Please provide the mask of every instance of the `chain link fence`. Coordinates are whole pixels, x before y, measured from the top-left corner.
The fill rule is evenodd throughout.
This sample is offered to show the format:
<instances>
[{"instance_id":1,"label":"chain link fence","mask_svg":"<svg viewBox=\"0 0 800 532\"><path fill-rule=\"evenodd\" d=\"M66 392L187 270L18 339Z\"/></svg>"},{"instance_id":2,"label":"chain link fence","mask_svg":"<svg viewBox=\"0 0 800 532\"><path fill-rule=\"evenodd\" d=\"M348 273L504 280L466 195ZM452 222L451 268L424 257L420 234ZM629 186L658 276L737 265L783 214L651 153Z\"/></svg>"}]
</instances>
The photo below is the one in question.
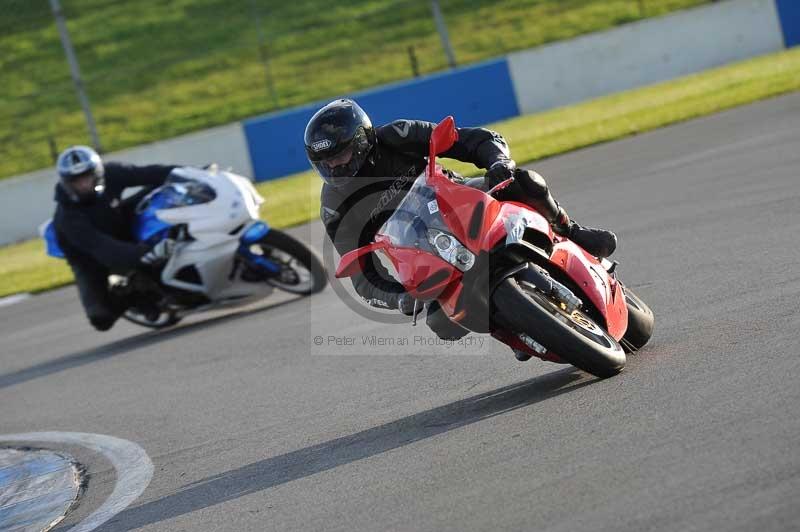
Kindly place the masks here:
<instances>
[{"instance_id":1,"label":"chain link fence","mask_svg":"<svg viewBox=\"0 0 800 532\"><path fill-rule=\"evenodd\" d=\"M103 147L110 151L378 85L449 68L451 61L463 65L522 49L709 2L704 0L365 0L283 2L274 0L139 0L59 0L64 15ZM49 166L59 150L70 144L91 142L50 5L47 0L1 0L5 14L0 21L0 75L4 83L0 103L0 177ZM449 58L434 16L437 3L453 52Z\"/></svg>"}]
</instances>

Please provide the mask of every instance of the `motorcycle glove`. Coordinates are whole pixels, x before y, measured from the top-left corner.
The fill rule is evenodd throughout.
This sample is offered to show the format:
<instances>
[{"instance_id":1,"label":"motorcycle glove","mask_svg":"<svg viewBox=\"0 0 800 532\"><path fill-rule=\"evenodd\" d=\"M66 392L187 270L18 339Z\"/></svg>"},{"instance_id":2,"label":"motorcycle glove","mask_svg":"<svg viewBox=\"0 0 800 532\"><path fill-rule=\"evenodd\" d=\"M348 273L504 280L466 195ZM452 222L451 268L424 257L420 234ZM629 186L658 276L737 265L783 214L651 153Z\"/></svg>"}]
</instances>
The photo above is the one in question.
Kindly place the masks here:
<instances>
[{"instance_id":1,"label":"motorcycle glove","mask_svg":"<svg viewBox=\"0 0 800 532\"><path fill-rule=\"evenodd\" d=\"M516 168L516 164L514 160L510 159L500 159L491 165L486 173L485 178L486 184L488 188L493 187L506 180L514 177L514 173Z\"/></svg>"}]
</instances>

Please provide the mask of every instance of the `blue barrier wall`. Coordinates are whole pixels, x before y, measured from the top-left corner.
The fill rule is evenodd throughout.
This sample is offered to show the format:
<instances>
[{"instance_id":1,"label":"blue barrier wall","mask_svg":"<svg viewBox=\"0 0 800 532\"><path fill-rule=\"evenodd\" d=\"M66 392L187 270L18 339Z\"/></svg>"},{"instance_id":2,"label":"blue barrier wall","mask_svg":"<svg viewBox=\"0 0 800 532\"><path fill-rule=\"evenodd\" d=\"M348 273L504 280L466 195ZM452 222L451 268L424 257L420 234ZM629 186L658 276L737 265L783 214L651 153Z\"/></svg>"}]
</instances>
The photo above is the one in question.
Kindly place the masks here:
<instances>
[{"instance_id":1,"label":"blue barrier wall","mask_svg":"<svg viewBox=\"0 0 800 532\"><path fill-rule=\"evenodd\" d=\"M437 122L447 115L453 115L458 126L478 126L518 115L519 112L506 58L469 67L461 68L351 95L366 111L376 126L400 118L422 119ZM306 124L316 110L325 104L329 100L283 112L262 116L243 122L255 179L259 181L275 178L310 169L303 147L303 136Z\"/></svg>"},{"instance_id":2,"label":"blue barrier wall","mask_svg":"<svg viewBox=\"0 0 800 532\"><path fill-rule=\"evenodd\" d=\"M784 39L785 46L788 48L793 46L800 45L800 0L776 0L776 3Z\"/></svg>"}]
</instances>

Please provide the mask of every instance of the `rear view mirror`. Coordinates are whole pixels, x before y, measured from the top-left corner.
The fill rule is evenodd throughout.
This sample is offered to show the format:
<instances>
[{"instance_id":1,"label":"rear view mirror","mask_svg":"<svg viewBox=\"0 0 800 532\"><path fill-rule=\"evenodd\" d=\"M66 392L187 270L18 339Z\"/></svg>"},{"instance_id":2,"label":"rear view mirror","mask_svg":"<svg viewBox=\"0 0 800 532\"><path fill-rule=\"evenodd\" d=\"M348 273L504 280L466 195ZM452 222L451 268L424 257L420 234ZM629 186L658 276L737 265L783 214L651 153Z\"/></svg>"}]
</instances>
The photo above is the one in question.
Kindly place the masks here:
<instances>
[{"instance_id":1,"label":"rear view mirror","mask_svg":"<svg viewBox=\"0 0 800 532\"><path fill-rule=\"evenodd\" d=\"M429 156L429 175L432 175L435 167L435 161L436 155L440 154L451 148L454 143L458 140L458 134L455 125L454 120L452 116L447 116L433 130L430 141Z\"/></svg>"}]
</instances>

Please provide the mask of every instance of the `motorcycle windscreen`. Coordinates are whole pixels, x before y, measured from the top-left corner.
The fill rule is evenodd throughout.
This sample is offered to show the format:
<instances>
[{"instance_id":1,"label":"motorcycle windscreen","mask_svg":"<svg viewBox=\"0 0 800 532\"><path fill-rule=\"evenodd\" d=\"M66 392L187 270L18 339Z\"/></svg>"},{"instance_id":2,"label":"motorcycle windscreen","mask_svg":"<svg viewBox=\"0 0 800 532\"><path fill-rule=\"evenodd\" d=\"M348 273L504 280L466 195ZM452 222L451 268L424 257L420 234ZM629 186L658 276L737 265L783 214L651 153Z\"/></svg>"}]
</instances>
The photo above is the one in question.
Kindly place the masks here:
<instances>
[{"instance_id":1,"label":"motorcycle windscreen","mask_svg":"<svg viewBox=\"0 0 800 532\"><path fill-rule=\"evenodd\" d=\"M416 181L391 216L379 231L376 240L388 239L392 245L384 251L393 263L396 278L415 297L426 300L436 298L458 274L457 270L441 258L434 246L446 239L451 245L455 242L439 210L435 190L427 184L427 178L423 174Z\"/></svg>"},{"instance_id":2,"label":"motorcycle windscreen","mask_svg":"<svg viewBox=\"0 0 800 532\"><path fill-rule=\"evenodd\" d=\"M423 174L418 177L411 188L390 217L377 233L389 238L392 246L416 249L436 254L431 241L435 234L442 231L450 232L440 212L435 190L427 184L427 177Z\"/></svg>"},{"instance_id":3,"label":"motorcycle windscreen","mask_svg":"<svg viewBox=\"0 0 800 532\"><path fill-rule=\"evenodd\" d=\"M133 226L133 236L137 241L152 244L156 243L166 237L171 225L159 219L157 215L158 211L163 210L196 205L212 201L216 196L215 191L208 185L199 181L188 179L179 175L171 174L162 186L156 189L145 197L136 208L136 215Z\"/></svg>"}]
</instances>

